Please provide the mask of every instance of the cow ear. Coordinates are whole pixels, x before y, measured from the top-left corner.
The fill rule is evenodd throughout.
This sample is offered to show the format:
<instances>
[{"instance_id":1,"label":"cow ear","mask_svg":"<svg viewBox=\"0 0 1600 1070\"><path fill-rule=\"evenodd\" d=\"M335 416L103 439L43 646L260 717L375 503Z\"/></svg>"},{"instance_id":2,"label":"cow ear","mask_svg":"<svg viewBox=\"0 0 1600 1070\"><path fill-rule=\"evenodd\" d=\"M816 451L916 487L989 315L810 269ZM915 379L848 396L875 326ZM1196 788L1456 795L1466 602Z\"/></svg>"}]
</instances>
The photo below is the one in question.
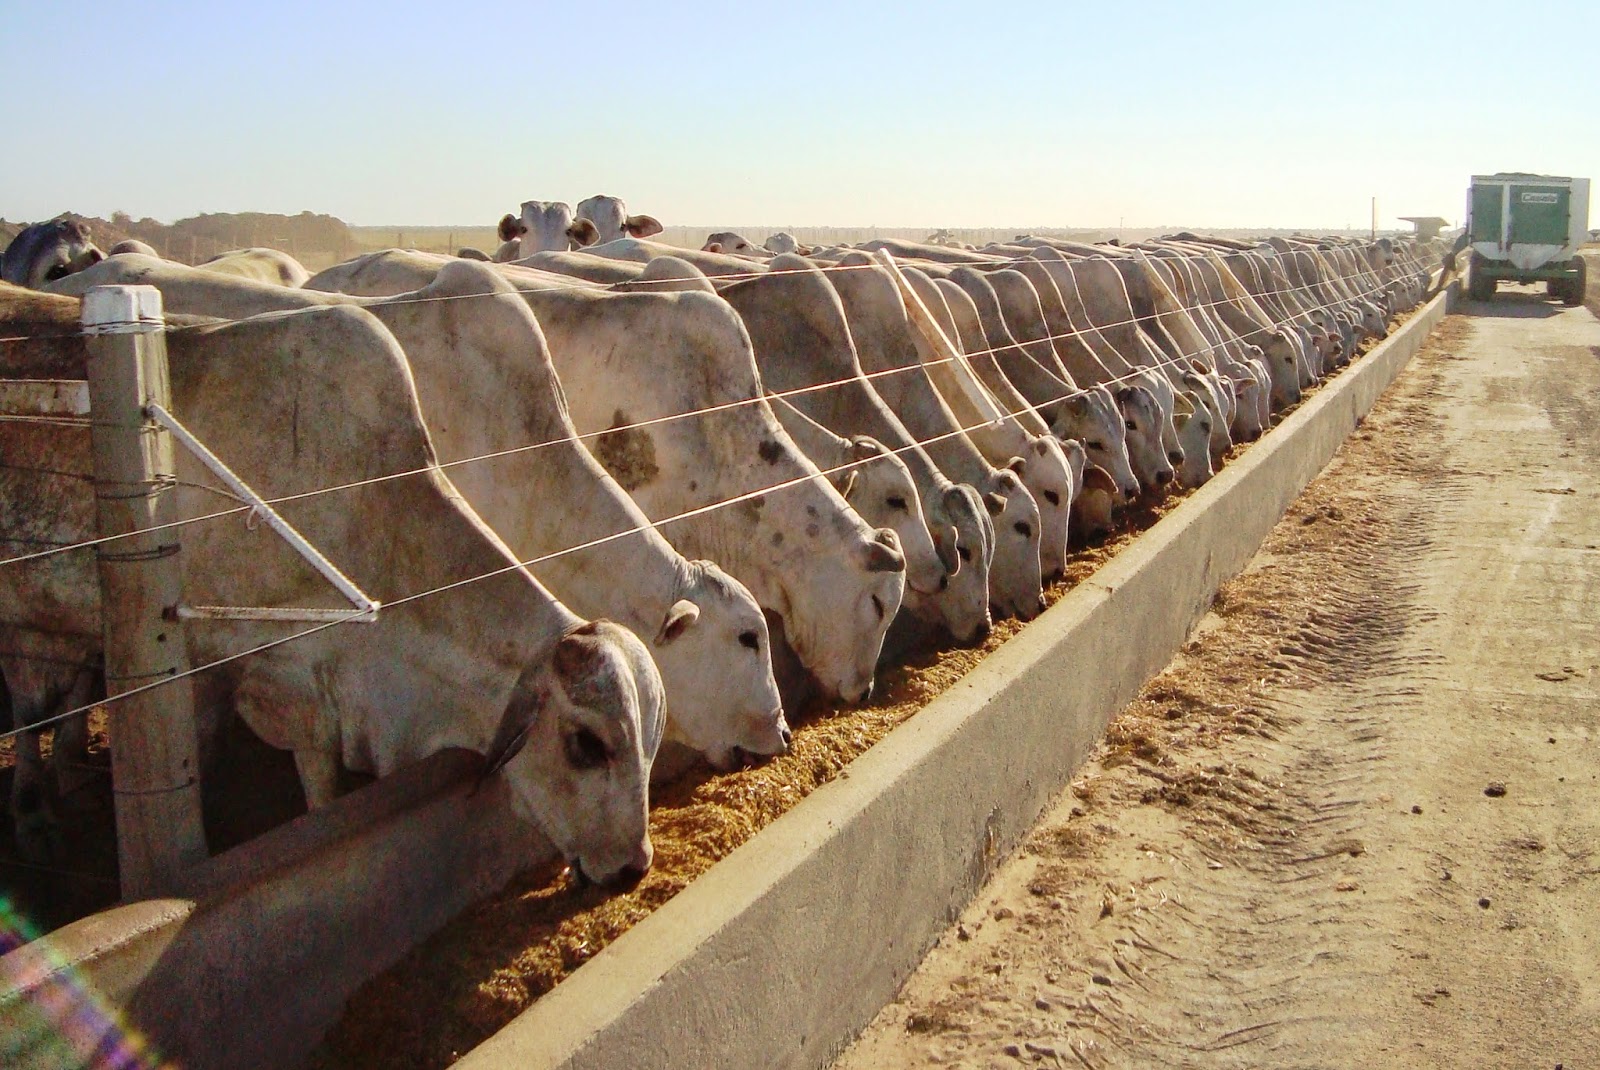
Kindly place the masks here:
<instances>
[{"instance_id":1,"label":"cow ear","mask_svg":"<svg viewBox=\"0 0 1600 1070\"><path fill-rule=\"evenodd\" d=\"M959 573L961 566L961 559L958 552L959 532L955 526L947 525L941 529L936 527L930 530L938 559L948 575L953 576Z\"/></svg>"},{"instance_id":2,"label":"cow ear","mask_svg":"<svg viewBox=\"0 0 1600 1070\"><path fill-rule=\"evenodd\" d=\"M848 501L855 488L858 473L856 469L852 468L846 472L841 474L842 480L842 484L837 487L839 494Z\"/></svg>"},{"instance_id":3,"label":"cow ear","mask_svg":"<svg viewBox=\"0 0 1600 1070\"><path fill-rule=\"evenodd\" d=\"M1048 455L1049 449L1048 436L1042 435L1034 439L1032 445L1033 451L1041 457Z\"/></svg>"},{"instance_id":4,"label":"cow ear","mask_svg":"<svg viewBox=\"0 0 1600 1070\"><path fill-rule=\"evenodd\" d=\"M693 602L686 599L679 599L669 609L665 619L654 641L657 647L665 646L677 638L697 621L700 615L700 608Z\"/></svg>"},{"instance_id":5,"label":"cow ear","mask_svg":"<svg viewBox=\"0 0 1600 1070\"><path fill-rule=\"evenodd\" d=\"M525 747L549 698L549 691L539 681L540 671L538 666L528 666L518 678L486 755L486 764L478 780L479 785L503 768Z\"/></svg>"},{"instance_id":6,"label":"cow ear","mask_svg":"<svg viewBox=\"0 0 1600 1070\"><path fill-rule=\"evenodd\" d=\"M723 252L723 248L721 242L709 242L704 246L702 251L706 251L715 253L719 253Z\"/></svg>"},{"instance_id":7,"label":"cow ear","mask_svg":"<svg viewBox=\"0 0 1600 1070\"><path fill-rule=\"evenodd\" d=\"M664 226L652 216L640 214L629 216L624 221L623 228L630 236L639 239L646 238L664 231Z\"/></svg>"},{"instance_id":8,"label":"cow ear","mask_svg":"<svg viewBox=\"0 0 1600 1070\"><path fill-rule=\"evenodd\" d=\"M1082 393L1070 398L1067 403L1069 411L1074 417L1081 418L1088 417L1090 410L1090 403L1088 397Z\"/></svg>"},{"instance_id":9,"label":"cow ear","mask_svg":"<svg viewBox=\"0 0 1600 1070\"><path fill-rule=\"evenodd\" d=\"M866 436L856 436L852 441L852 453L858 460L868 460L877 458L882 450L880 444Z\"/></svg>"},{"instance_id":10,"label":"cow ear","mask_svg":"<svg viewBox=\"0 0 1600 1070\"><path fill-rule=\"evenodd\" d=\"M1084 490L1099 490L1115 497L1120 496L1120 490L1115 481L1106 470L1097 465L1087 467L1084 476Z\"/></svg>"},{"instance_id":11,"label":"cow ear","mask_svg":"<svg viewBox=\"0 0 1600 1070\"><path fill-rule=\"evenodd\" d=\"M1024 473L1026 466L1026 462L1024 458L1020 456L1012 456L1006 463L1004 468L1020 476Z\"/></svg>"},{"instance_id":12,"label":"cow ear","mask_svg":"<svg viewBox=\"0 0 1600 1070\"><path fill-rule=\"evenodd\" d=\"M590 621L582 624L567 633L557 644L553 657L553 663L556 674L563 685L579 682L589 677L600 669L602 643L597 637L598 627L596 622Z\"/></svg>"},{"instance_id":13,"label":"cow ear","mask_svg":"<svg viewBox=\"0 0 1600 1070\"><path fill-rule=\"evenodd\" d=\"M505 242L515 240L525 233L527 229L516 216L508 213L501 218L498 227L498 234L501 241Z\"/></svg>"},{"instance_id":14,"label":"cow ear","mask_svg":"<svg viewBox=\"0 0 1600 1070\"><path fill-rule=\"evenodd\" d=\"M599 238L598 229L592 221L583 217L579 217L566 229L566 234L570 242L580 248L595 244Z\"/></svg>"},{"instance_id":15,"label":"cow ear","mask_svg":"<svg viewBox=\"0 0 1600 1070\"><path fill-rule=\"evenodd\" d=\"M1115 399L1118 403L1126 403L1133 398L1133 387L1125 385L1119 388L1114 395Z\"/></svg>"},{"instance_id":16,"label":"cow ear","mask_svg":"<svg viewBox=\"0 0 1600 1070\"><path fill-rule=\"evenodd\" d=\"M994 492L990 492L984 495L984 503L987 510L991 516L997 516L1003 511L1007 503L1007 499L1003 496Z\"/></svg>"}]
</instances>

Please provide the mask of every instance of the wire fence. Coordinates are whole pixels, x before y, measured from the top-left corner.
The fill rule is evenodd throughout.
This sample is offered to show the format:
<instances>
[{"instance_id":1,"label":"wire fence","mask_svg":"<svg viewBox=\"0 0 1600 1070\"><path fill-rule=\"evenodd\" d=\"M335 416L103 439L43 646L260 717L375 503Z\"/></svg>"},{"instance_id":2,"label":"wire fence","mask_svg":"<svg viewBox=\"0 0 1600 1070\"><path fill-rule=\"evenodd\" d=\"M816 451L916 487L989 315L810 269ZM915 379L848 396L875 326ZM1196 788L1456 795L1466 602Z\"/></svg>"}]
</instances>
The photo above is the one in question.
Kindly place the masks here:
<instances>
[{"instance_id":1,"label":"wire fence","mask_svg":"<svg viewBox=\"0 0 1600 1070\"><path fill-rule=\"evenodd\" d=\"M1206 358L1217 347L1200 332L1201 345L1192 350L1182 350L1120 375L1111 375L1088 387L1078 387L1062 367L1053 368L1036 358L1028 349L1041 343L1103 335L1106 331L1143 324L1149 318L1135 315L1113 322L1078 326L1032 339L963 353L957 339L949 339L953 355L904 366L871 371L780 392L762 394L575 436L580 441L626 430L639 429L760 404L771 398L787 398L913 372L935 364L968 361L1014 349L1063 385L1059 396L1009 409L994 402L1004 421L1102 389L1134 383L1150 373L1172 368L1191 369L1190 362ZM562 557L677 523L857 467L862 461L853 461L750 490L654 520L645 526L622 530L524 560L517 560L497 569L387 600L386 611ZM0 740L39 730L89 711L218 667L348 623L347 619L335 619L296 631L119 693L105 700L70 709L26 726L0 732ZM571 442L565 437L265 500L273 506L388 481L420 475ZM0 560L0 567L22 564L63 553L101 547L128 534L76 541ZM1335 285L1320 279L1249 295L1254 302L1276 297L1309 298L1319 310L1329 302L1317 293L1317 286ZM898 455L960 436L998 422L991 417L888 449ZM243 505L179 520L137 533L142 535L252 512L252 506ZM1335 297L1340 301L1364 300L1385 293L1397 279L1382 279L1374 269L1373 278L1362 283L1364 289ZM81 429L91 425L91 418L13 416L0 419ZM1243 297L1225 298L1177 306L1184 314L1229 305L1244 309ZM432 301L502 296L496 293L400 299L404 301ZM879 263L867 265L820 265L822 272L879 269ZM49 474L88 478L85 474L53 472ZM1123 298L1133 308L1124 280ZM561 287L550 286L518 292L534 292ZM1210 260L1210 255L1197 255L1187 259ZM752 271L748 277L759 277L764 272ZM1151 257L1158 262L1171 257Z\"/></svg>"}]
</instances>

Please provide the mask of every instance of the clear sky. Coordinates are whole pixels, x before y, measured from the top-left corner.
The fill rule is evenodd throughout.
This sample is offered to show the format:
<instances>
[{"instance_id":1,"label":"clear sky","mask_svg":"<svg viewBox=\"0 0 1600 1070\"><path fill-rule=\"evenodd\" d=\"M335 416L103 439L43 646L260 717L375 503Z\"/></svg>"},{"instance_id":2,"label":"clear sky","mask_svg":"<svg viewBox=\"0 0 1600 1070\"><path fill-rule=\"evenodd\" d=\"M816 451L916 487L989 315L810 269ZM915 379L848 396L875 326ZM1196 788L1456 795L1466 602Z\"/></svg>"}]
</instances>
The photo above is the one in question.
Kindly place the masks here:
<instances>
[{"instance_id":1,"label":"clear sky","mask_svg":"<svg viewBox=\"0 0 1600 1070\"><path fill-rule=\"evenodd\" d=\"M576 200L608 192L670 224L946 226L1365 226L1374 194L1383 226L1402 213L1460 217L1469 174L1503 169L1600 177L1600 3L1242 0L916 3L832 2L472 3L203 2L75 3L0 0L0 63L8 88L0 152L0 217L34 221L65 210L172 220L205 211L328 212L354 224L487 225L526 199Z\"/></svg>"}]
</instances>

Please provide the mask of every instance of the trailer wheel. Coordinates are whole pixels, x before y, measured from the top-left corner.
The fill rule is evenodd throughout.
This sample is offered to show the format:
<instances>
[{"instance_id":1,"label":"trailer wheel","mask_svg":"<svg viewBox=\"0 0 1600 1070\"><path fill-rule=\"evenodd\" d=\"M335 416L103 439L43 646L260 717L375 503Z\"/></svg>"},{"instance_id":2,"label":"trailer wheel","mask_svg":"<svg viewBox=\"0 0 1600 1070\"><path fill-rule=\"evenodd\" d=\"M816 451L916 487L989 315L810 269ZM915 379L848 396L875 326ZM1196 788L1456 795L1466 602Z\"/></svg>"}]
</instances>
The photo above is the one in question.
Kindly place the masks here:
<instances>
[{"instance_id":1,"label":"trailer wheel","mask_svg":"<svg viewBox=\"0 0 1600 1070\"><path fill-rule=\"evenodd\" d=\"M1563 304L1570 307L1583 304L1586 292L1586 260L1580 256L1573 259L1577 269L1576 274L1565 280L1566 288L1563 297Z\"/></svg>"},{"instance_id":2,"label":"trailer wheel","mask_svg":"<svg viewBox=\"0 0 1600 1070\"><path fill-rule=\"evenodd\" d=\"M1470 273L1468 283L1468 292L1471 299L1479 301L1489 301L1495 294L1497 279L1485 275L1474 265Z\"/></svg>"}]
</instances>

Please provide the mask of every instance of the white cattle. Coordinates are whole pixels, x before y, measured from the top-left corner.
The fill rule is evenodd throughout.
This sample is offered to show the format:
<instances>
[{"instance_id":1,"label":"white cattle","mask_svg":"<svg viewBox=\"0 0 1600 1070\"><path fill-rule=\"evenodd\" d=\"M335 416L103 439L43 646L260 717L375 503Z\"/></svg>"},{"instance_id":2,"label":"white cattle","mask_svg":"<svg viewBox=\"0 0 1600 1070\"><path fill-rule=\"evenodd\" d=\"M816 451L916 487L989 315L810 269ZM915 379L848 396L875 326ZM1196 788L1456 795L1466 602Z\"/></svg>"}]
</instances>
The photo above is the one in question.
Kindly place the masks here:
<instances>
[{"instance_id":1,"label":"white cattle","mask_svg":"<svg viewBox=\"0 0 1600 1070\"><path fill-rule=\"evenodd\" d=\"M579 218L591 221L598 232L597 242L604 243L627 237L642 239L661 233L664 228L658 220L648 215L629 215L623 200L607 195L596 195L579 202L576 213Z\"/></svg>"},{"instance_id":2,"label":"white cattle","mask_svg":"<svg viewBox=\"0 0 1600 1070\"><path fill-rule=\"evenodd\" d=\"M942 627L960 642L980 642L989 632L988 588L994 541L993 525L973 487L953 483L932 461L865 378L838 295L822 272L801 257L785 254L773 260L772 271L724 288L722 295L738 313L752 341L763 384L812 419L843 437L866 435L883 443L905 462L915 481L925 521L944 574L919 568L909 574L905 605L912 616L932 627Z\"/></svg>"},{"instance_id":3,"label":"white cattle","mask_svg":"<svg viewBox=\"0 0 1600 1070\"><path fill-rule=\"evenodd\" d=\"M859 703L869 695L883 636L903 597L905 562L893 530L869 528L793 444L765 402L748 336L734 311L721 299L704 293L607 293L545 290L523 294L543 326L576 426L592 439L591 451L654 520L672 518L665 533L681 549L715 559L748 586L762 606L782 622L787 643L828 695Z\"/></svg>"},{"instance_id":4,"label":"white cattle","mask_svg":"<svg viewBox=\"0 0 1600 1070\"><path fill-rule=\"evenodd\" d=\"M173 406L191 430L257 490L273 499L347 486L280 505L285 517L383 607L376 622L324 629L208 671L200 680L228 700L264 742L293 751L309 803L319 806L333 796L338 765L381 776L449 746L484 752L489 772L504 769L517 813L540 828L580 873L602 882L639 873L650 866L646 788L663 721L660 678L642 643L615 624L584 622L540 587L469 507L435 463L400 345L372 314L355 307L318 308L171 333L168 340ZM329 605L328 584L267 528L222 519L183 528L185 600L200 604L291 607ZM99 647L100 625L93 557L73 553L0 570L0 630L8 651L16 634L41 630L78 639L81 664ZM93 497L88 483L72 479L40 492L39 473L0 469L5 535L73 542L93 536ZM90 463L86 430L0 423L5 457L35 470L86 471ZM232 621L186 629L190 659L200 666L293 634L294 624ZM181 517L214 511L209 473L180 449L175 490ZM16 713L24 723L49 713L48 695L10 687ZM83 369L82 341L70 339L68 361ZM16 813L32 835L47 814ZM0 319L27 334L28 310Z\"/></svg>"},{"instance_id":5,"label":"white cattle","mask_svg":"<svg viewBox=\"0 0 1600 1070\"><path fill-rule=\"evenodd\" d=\"M142 241L135 239L125 239L112 246L107 252L106 256L113 256L127 254L135 254L159 257L160 255L153 247Z\"/></svg>"},{"instance_id":6,"label":"white cattle","mask_svg":"<svg viewBox=\"0 0 1600 1070\"><path fill-rule=\"evenodd\" d=\"M497 231L502 243L492 259L498 262L521 259L543 251L567 251L593 244L600 239L595 225L589 220L575 216L567 202L550 202L529 200L522 203L519 217L506 214L500 221Z\"/></svg>"},{"instance_id":7,"label":"white cattle","mask_svg":"<svg viewBox=\"0 0 1600 1070\"><path fill-rule=\"evenodd\" d=\"M822 470L856 512L871 526L895 530L907 563L907 588L929 594L936 593L947 578L922 513L921 498L907 463L879 441L863 434L851 437L837 435L783 397L774 395L769 398L774 414L805 455Z\"/></svg>"},{"instance_id":8,"label":"white cattle","mask_svg":"<svg viewBox=\"0 0 1600 1070\"><path fill-rule=\"evenodd\" d=\"M769 235L763 243L763 248L774 254L796 253L801 251L800 244L792 234L780 231Z\"/></svg>"},{"instance_id":9,"label":"white cattle","mask_svg":"<svg viewBox=\"0 0 1600 1070\"><path fill-rule=\"evenodd\" d=\"M88 227L81 222L62 216L47 222L30 225L17 234L0 255L0 281L36 290L48 282L82 270L103 259L105 255L93 243Z\"/></svg>"},{"instance_id":10,"label":"white cattle","mask_svg":"<svg viewBox=\"0 0 1600 1070\"><path fill-rule=\"evenodd\" d=\"M644 263L661 256L675 256L692 264L715 281L730 276L743 278L768 269L768 261L703 250L689 250L650 241L631 238L621 239L591 247L586 251L594 255L617 260Z\"/></svg>"},{"instance_id":11,"label":"white cattle","mask_svg":"<svg viewBox=\"0 0 1600 1070\"><path fill-rule=\"evenodd\" d=\"M739 256L755 260L770 260L774 254L763 248L754 245L741 235L735 232L717 232L709 235L702 247L702 251Z\"/></svg>"},{"instance_id":12,"label":"white cattle","mask_svg":"<svg viewBox=\"0 0 1600 1070\"><path fill-rule=\"evenodd\" d=\"M989 592L992 613L1014 615L1027 622L1043 611L1039 507L1015 471L994 467L974 446L928 376L917 349L918 332L913 329L893 274L864 252L846 256L828 279L841 299L862 367L870 374L880 373L874 388L945 474L977 489L994 521L994 553Z\"/></svg>"},{"instance_id":13,"label":"white cattle","mask_svg":"<svg viewBox=\"0 0 1600 1070\"><path fill-rule=\"evenodd\" d=\"M1060 443L1026 402L1005 404L980 380L959 347L959 333L944 297L930 278L913 267L899 270L892 259L885 261L897 279L912 326L917 352L929 377L972 442L992 465L1015 472L1036 502L1039 512L1039 547L1041 574L1051 583L1064 575L1072 490L1071 475Z\"/></svg>"},{"instance_id":14,"label":"white cattle","mask_svg":"<svg viewBox=\"0 0 1600 1070\"><path fill-rule=\"evenodd\" d=\"M1028 278L1015 271L980 272L965 266L952 269L948 278L973 301L992 355L1004 374L1040 412L1058 438L1079 438L1088 450L1090 461L1113 474L1128 501L1137 496L1141 479L1155 486L1163 466L1158 401L1146 387L1123 384L1098 364L1085 366L1095 377L1081 379L1056 356L1049 333L1036 337L1032 345L1019 342L1008 327L1012 321L1026 318L1015 311L1008 317L1001 307L1000 289L1017 299L1027 299L1031 291L1034 306L1038 305L1037 291L1022 289Z\"/></svg>"},{"instance_id":15,"label":"white cattle","mask_svg":"<svg viewBox=\"0 0 1600 1070\"><path fill-rule=\"evenodd\" d=\"M310 272L293 257L279 250L268 248L246 248L221 253L197 265L202 270L265 282L293 288L302 286L310 277Z\"/></svg>"},{"instance_id":16,"label":"white cattle","mask_svg":"<svg viewBox=\"0 0 1600 1070\"><path fill-rule=\"evenodd\" d=\"M396 251L364 258L361 270L340 277L352 289L393 293L393 298L364 304L394 333L407 355L431 438L453 480L481 516L564 602L582 614L615 619L651 645L666 686L669 737L701 752L719 769L786 749L789 734L772 674L769 635L759 607L750 592L709 561L686 561L653 529L645 515L575 439L537 321L499 269L432 254ZM182 265L131 261L73 281L85 286L112 280L157 285L172 312L235 316L355 300L349 295L216 281ZM551 499L569 503L559 511L545 507Z\"/></svg>"}]
</instances>

